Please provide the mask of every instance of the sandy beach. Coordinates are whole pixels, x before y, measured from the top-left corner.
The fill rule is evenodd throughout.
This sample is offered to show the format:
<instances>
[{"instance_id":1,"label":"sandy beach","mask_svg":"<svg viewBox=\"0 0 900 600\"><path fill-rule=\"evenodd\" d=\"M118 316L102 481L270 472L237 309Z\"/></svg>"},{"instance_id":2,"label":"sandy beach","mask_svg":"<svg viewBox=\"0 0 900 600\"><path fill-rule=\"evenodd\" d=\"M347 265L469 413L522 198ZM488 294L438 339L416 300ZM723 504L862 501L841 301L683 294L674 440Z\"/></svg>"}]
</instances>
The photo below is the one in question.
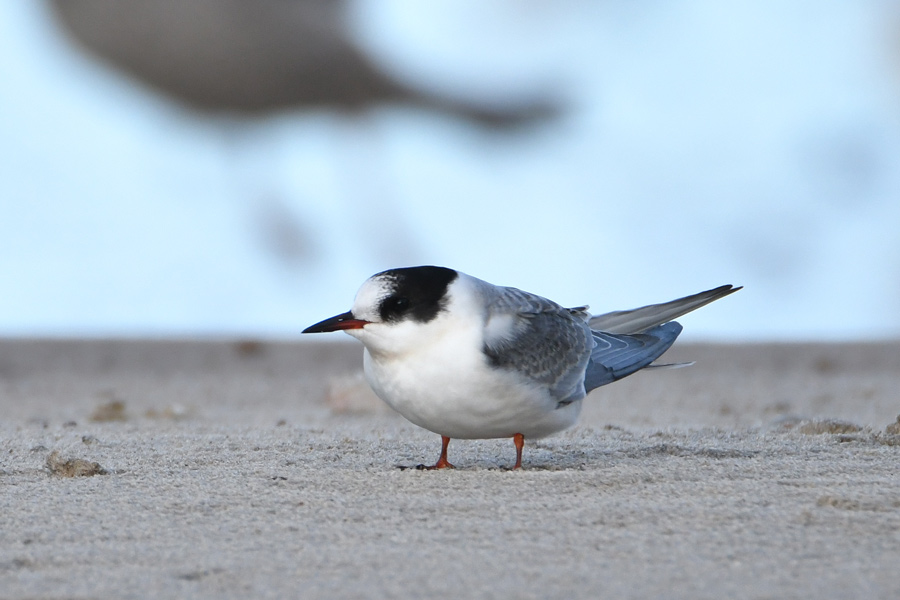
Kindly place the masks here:
<instances>
[{"instance_id":1,"label":"sandy beach","mask_svg":"<svg viewBox=\"0 0 900 600\"><path fill-rule=\"evenodd\" d=\"M590 394L578 426L553 438L526 442L523 470L513 472L514 450L511 440L453 441L449 454L457 469L432 472L406 468L437 459L440 437L409 424L371 396L360 377L362 348L354 342L0 340L0 598L693 598L899 598L900 547L900 343L840 344L677 344L665 359L698 361L691 368L641 373Z\"/></svg>"}]
</instances>

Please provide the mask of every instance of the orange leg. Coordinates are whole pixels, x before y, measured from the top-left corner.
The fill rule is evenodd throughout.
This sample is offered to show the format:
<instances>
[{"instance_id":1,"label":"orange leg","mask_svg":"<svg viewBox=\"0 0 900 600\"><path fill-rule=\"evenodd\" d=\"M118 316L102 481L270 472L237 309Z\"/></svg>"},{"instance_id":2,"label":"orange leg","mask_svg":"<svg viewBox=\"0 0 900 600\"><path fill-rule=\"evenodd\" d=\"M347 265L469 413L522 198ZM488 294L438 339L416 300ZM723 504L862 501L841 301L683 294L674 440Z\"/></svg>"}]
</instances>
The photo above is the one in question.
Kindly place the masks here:
<instances>
[{"instance_id":1,"label":"orange leg","mask_svg":"<svg viewBox=\"0 0 900 600\"><path fill-rule=\"evenodd\" d=\"M518 433L513 436L513 440L516 448L516 462L513 468L513 470L521 468L521 461L524 444L524 434Z\"/></svg>"},{"instance_id":2,"label":"orange leg","mask_svg":"<svg viewBox=\"0 0 900 600\"><path fill-rule=\"evenodd\" d=\"M456 468L448 461L447 456L448 446L451 438L442 435L442 448L440 456L437 462L433 465L425 468L430 470L448 468Z\"/></svg>"}]
</instances>

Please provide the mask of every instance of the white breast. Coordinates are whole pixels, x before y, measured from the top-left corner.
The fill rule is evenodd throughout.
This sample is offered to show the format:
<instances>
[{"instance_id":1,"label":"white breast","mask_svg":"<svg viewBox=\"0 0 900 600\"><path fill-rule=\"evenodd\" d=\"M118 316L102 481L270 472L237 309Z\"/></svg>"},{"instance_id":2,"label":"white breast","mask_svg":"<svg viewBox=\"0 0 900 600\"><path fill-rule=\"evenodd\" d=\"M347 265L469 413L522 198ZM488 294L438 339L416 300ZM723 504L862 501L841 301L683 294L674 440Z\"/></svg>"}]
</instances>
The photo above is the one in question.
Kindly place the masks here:
<instances>
[{"instance_id":1,"label":"white breast","mask_svg":"<svg viewBox=\"0 0 900 600\"><path fill-rule=\"evenodd\" d=\"M581 404L580 400L562 408L542 389L521 384L516 377L496 371L485 365L472 365L471 369L456 368L464 365L455 361L448 364L427 364L408 361L387 363L376 360L366 350L364 364L366 377L376 394L409 421L433 432L453 438L487 438L510 437L519 432L529 438L542 437L571 426L577 418Z\"/></svg>"},{"instance_id":2,"label":"white breast","mask_svg":"<svg viewBox=\"0 0 900 600\"><path fill-rule=\"evenodd\" d=\"M546 388L529 381L513 372L491 367L482 351L484 330L483 310L471 300L479 298L470 294L454 294L454 304L428 324L411 324L410 331L390 331L401 337L416 335L416 344L404 344L401 339L390 345L386 343L387 331L376 327L366 326L367 334L356 336L366 344L364 367L366 378L377 395L411 422L436 433L453 438L487 438L510 437L519 432L527 438L542 437L572 426L580 411L581 401L560 408ZM473 285L464 278L453 285Z\"/></svg>"}]
</instances>

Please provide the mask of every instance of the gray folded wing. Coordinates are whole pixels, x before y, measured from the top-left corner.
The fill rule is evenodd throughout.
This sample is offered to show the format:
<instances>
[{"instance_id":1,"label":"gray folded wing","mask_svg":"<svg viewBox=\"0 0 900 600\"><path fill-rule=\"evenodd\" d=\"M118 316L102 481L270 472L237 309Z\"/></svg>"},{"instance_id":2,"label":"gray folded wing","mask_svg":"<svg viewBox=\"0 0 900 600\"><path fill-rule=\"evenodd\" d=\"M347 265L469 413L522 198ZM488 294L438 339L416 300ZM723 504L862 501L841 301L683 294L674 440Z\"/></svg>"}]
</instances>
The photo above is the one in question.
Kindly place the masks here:
<instances>
[{"instance_id":1,"label":"gray folded wing","mask_svg":"<svg viewBox=\"0 0 900 600\"><path fill-rule=\"evenodd\" d=\"M631 335L613 334L597 331L591 333L596 344L592 350L586 369L584 383L585 392L615 381L634 373L648 366L671 346L682 330L682 326L676 322L669 322L657 326L644 333Z\"/></svg>"},{"instance_id":2,"label":"gray folded wing","mask_svg":"<svg viewBox=\"0 0 900 600\"><path fill-rule=\"evenodd\" d=\"M547 299L513 288L492 287L489 291L487 320L483 351L493 367L510 369L534 382L547 387L552 397L562 404L583 398L585 392L581 382L595 342L586 321L587 315L580 309L567 309Z\"/></svg>"},{"instance_id":3,"label":"gray folded wing","mask_svg":"<svg viewBox=\"0 0 900 600\"><path fill-rule=\"evenodd\" d=\"M649 366L671 346L682 330L682 326L673 319L741 289L727 285L672 301L631 310L613 312L588 318L585 307L566 309L547 299L513 288L501 288L484 284L488 310L483 351L493 366L512 369L535 382L546 386L561 406L581 398L592 389L623 378Z\"/></svg>"},{"instance_id":4,"label":"gray folded wing","mask_svg":"<svg viewBox=\"0 0 900 600\"><path fill-rule=\"evenodd\" d=\"M725 285L710 290L661 304L650 305L631 310L617 311L591 317L589 323L592 330L615 334L632 334L645 332L658 325L663 324L741 289L730 285Z\"/></svg>"}]
</instances>

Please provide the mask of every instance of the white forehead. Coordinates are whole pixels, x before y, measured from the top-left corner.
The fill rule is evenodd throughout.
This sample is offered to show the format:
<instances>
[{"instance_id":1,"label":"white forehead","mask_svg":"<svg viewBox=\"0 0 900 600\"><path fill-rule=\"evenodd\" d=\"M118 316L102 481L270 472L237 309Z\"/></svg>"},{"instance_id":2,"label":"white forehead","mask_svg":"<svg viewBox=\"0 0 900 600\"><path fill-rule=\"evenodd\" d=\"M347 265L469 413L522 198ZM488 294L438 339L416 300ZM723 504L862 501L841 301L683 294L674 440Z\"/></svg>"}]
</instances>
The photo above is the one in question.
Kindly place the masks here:
<instances>
[{"instance_id":1,"label":"white forehead","mask_svg":"<svg viewBox=\"0 0 900 600\"><path fill-rule=\"evenodd\" d=\"M351 311L356 318L371 321L380 321L378 310L381 300L388 296L392 291L391 279L378 276L373 276L365 281L357 292Z\"/></svg>"}]
</instances>

